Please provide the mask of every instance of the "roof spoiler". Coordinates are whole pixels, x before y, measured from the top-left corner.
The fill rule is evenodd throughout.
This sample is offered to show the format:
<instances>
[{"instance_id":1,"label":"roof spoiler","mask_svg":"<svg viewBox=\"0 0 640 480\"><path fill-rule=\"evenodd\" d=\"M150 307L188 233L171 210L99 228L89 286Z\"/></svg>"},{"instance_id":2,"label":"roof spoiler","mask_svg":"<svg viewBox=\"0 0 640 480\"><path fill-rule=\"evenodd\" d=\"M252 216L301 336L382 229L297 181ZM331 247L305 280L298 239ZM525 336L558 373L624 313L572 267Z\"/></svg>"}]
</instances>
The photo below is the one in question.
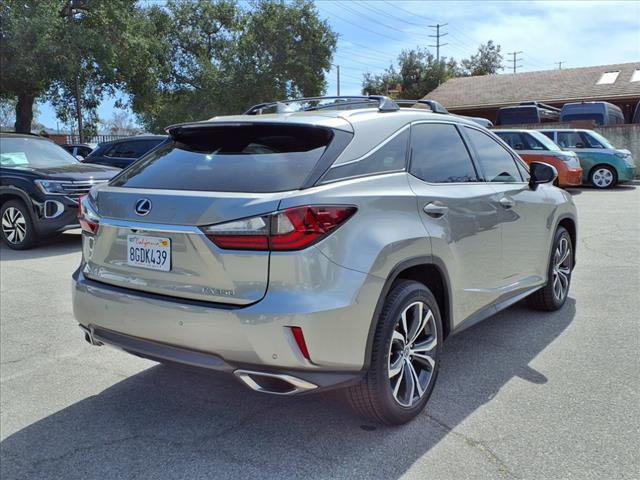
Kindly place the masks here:
<instances>
[{"instance_id":1,"label":"roof spoiler","mask_svg":"<svg viewBox=\"0 0 640 480\"><path fill-rule=\"evenodd\" d=\"M323 109L327 109L338 106L365 105L376 102L379 112L387 112L398 111L400 108L396 102L387 96L379 95L370 95L368 96L329 96L307 97L261 103L253 106L243 113L246 115L257 115L262 114L265 109L275 108L277 113L284 113L296 111L311 111ZM309 106L300 110L291 110L289 106L294 103L301 103L320 102L326 100L333 100L333 102L325 105L317 105Z\"/></svg>"}]
</instances>

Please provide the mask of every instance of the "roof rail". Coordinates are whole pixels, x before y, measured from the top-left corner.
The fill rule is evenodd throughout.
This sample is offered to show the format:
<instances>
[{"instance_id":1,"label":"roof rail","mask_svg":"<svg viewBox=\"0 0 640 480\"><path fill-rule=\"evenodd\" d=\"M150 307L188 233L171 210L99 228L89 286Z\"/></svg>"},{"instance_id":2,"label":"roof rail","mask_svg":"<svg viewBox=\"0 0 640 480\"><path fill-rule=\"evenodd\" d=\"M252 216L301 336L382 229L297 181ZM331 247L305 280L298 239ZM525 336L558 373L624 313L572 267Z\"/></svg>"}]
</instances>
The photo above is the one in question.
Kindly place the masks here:
<instances>
[{"instance_id":1,"label":"roof rail","mask_svg":"<svg viewBox=\"0 0 640 480\"><path fill-rule=\"evenodd\" d=\"M411 105L419 104L428 105L431 109L433 113L448 114L450 113L443 105L438 102L434 100L424 99L417 100L409 99L396 99L394 102L400 106L407 105Z\"/></svg>"},{"instance_id":2,"label":"roof rail","mask_svg":"<svg viewBox=\"0 0 640 480\"><path fill-rule=\"evenodd\" d=\"M277 113L285 113L289 111L288 105L295 103L302 103L319 102L327 100L335 100L331 103L308 106L296 111L309 111L354 105L368 104L375 102L380 112L387 112L398 111L400 107L390 97L379 95L371 95L367 96L328 96L306 97L262 103L253 106L246 111L243 115L255 115L262 114L262 110L273 108L275 107Z\"/></svg>"}]
</instances>

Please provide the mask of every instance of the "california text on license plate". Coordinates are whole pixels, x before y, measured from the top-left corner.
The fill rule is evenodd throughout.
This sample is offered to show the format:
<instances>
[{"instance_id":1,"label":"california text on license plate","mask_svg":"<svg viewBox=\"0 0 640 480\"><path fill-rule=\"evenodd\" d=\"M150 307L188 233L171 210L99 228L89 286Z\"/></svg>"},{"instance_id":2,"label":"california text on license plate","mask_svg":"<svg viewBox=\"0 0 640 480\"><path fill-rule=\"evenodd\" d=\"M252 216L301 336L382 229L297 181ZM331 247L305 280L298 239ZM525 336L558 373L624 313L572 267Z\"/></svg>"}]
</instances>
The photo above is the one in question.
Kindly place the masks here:
<instances>
[{"instance_id":1,"label":"california text on license plate","mask_svg":"<svg viewBox=\"0 0 640 480\"><path fill-rule=\"evenodd\" d=\"M136 235L127 235L127 265L163 271L170 271L171 265L171 246L170 239L166 238Z\"/></svg>"}]
</instances>

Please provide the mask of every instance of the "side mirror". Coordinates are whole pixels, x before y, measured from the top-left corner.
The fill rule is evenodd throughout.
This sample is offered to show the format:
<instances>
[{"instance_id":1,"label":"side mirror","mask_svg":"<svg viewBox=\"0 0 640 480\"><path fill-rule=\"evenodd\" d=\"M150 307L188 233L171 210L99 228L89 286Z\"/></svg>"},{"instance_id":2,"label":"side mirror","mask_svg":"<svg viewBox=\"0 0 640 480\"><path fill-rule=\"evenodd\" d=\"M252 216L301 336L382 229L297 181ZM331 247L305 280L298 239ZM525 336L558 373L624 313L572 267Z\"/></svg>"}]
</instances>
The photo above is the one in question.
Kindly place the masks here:
<instances>
[{"instance_id":1,"label":"side mirror","mask_svg":"<svg viewBox=\"0 0 640 480\"><path fill-rule=\"evenodd\" d=\"M557 172L556 168L552 166L545 163L537 162L532 162L529 164L530 176L529 185L532 190L535 190L539 184L552 183L557 177Z\"/></svg>"}]
</instances>

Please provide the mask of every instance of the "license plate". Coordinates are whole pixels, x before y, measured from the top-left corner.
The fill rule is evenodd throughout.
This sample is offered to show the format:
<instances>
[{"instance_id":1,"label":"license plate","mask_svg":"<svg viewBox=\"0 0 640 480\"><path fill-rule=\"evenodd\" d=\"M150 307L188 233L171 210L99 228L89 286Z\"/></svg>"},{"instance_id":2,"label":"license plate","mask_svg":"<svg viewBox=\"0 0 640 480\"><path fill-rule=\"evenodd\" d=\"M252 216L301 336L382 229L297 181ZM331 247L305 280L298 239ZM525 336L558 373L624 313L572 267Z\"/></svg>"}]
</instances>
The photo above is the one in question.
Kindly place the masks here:
<instances>
[{"instance_id":1,"label":"license plate","mask_svg":"<svg viewBox=\"0 0 640 480\"><path fill-rule=\"evenodd\" d=\"M171 246L170 239L166 238L137 235L127 235L127 265L162 271L170 271L171 265Z\"/></svg>"}]
</instances>

